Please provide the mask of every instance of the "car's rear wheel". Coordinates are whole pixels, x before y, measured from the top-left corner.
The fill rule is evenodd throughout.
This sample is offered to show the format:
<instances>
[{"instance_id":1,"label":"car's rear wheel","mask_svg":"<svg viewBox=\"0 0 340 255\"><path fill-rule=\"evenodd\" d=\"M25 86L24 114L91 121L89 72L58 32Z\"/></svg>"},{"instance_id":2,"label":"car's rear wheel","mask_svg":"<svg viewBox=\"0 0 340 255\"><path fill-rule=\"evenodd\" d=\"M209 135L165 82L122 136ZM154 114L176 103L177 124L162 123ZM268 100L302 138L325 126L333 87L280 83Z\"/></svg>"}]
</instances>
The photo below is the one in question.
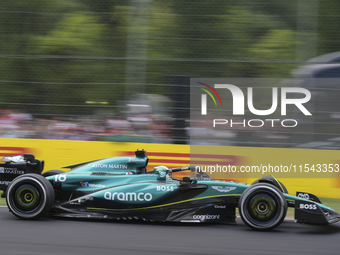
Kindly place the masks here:
<instances>
[{"instance_id":1,"label":"car's rear wheel","mask_svg":"<svg viewBox=\"0 0 340 255\"><path fill-rule=\"evenodd\" d=\"M50 182L43 177L37 174L24 174L14 179L8 187L6 194L6 202L11 212L16 216L23 219L36 219L43 216L52 208L54 201L55 196L53 188Z\"/></svg>"},{"instance_id":2,"label":"car's rear wheel","mask_svg":"<svg viewBox=\"0 0 340 255\"><path fill-rule=\"evenodd\" d=\"M243 193L239 201L239 212L242 219L245 224L251 228L257 230L270 230L275 228L281 224L284 219L286 215L287 209L287 203L282 191L270 184L264 183L260 183L249 186Z\"/></svg>"}]
</instances>

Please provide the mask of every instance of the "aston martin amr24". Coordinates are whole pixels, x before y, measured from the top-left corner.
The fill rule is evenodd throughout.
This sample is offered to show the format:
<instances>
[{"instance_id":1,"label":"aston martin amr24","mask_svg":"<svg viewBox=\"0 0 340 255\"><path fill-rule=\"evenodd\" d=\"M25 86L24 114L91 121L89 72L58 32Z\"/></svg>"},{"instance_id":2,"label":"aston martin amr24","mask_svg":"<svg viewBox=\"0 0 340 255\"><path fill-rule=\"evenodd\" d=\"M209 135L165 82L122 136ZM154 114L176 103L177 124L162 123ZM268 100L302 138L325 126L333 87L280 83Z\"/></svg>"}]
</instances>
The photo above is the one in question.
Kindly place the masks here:
<instances>
[{"instance_id":1,"label":"aston martin amr24","mask_svg":"<svg viewBox=\"0 0 340 255\"><path fill-rule=\"evenodd\" d=\"M284 185L272 176L266 175L251 184L214 180L206 173L194 166L188 166L170 169L164 166L155 167L153 171L147 171L148 158L144 150L137 150L134 157L113 157L67 166L71 171L52 170L43 172L44 161L36 159L31 153L20 156L3 157L0 167L0 189L6 200L9 210L16 216L22 219L35 219L48 215L63 217L126 220L136 220L170 222L217 222L226 223L235 222L237 208L244 223L251 228L257 230L270 230L279 226L284 220L288 207L295 207L295 218L297 223L319 224L327 224L336 222L340 220L340 214L334 210L322 204L316 195L304 192L297 192L296 196L290 195ZM173 177L173 173L184 171L189 175L178 179Z\"/></svg>"}]
</instances>

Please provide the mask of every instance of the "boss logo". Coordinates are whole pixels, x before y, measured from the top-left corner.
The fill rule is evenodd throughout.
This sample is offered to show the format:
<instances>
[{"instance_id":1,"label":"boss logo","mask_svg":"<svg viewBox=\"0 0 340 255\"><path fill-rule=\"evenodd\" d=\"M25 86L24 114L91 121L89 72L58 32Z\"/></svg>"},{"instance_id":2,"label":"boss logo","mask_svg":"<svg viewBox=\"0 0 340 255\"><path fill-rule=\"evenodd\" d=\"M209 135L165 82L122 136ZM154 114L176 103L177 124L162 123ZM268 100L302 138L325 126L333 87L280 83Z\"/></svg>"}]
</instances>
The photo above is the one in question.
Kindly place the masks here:
<instances>
[{"instance_id":1,"label":"boss logo","mask_svg":"<svg viewBox=\"0 0 340 255\"><path fill-rule=\"evenodd\" d=\"M156 190L159 191L174 191L174 186L157 186Z\"/></svg>"},{"instance_id":2,"label":"boss logo","mask_svg":"<svg viewBox=\"0 0 340 255\"><path fill-rule=\"evenodd\" d=\"M300 209L315 210L317 209L317 205L313 204L300 204Z\"/></svg>"}]
</instances>

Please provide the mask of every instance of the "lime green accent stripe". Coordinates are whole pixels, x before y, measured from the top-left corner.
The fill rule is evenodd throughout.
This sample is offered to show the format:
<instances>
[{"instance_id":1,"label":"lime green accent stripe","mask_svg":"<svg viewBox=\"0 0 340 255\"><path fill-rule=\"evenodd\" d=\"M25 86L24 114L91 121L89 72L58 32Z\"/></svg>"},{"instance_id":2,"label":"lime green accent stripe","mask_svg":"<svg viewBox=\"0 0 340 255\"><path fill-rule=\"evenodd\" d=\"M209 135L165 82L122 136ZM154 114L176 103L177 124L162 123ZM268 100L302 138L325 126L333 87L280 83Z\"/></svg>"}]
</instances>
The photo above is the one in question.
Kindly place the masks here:
<instances>
[{"instance_id":1,"label":"lime green accent stripe","mask_svg":"<svg viewBox=\"0 0 340 255\"><path fill-rule=\"evenodd\" d=\"M117 209L99 208L87 207L87 209L94 210L102 210L119 211L136 210L150 209L155 208L167 206L181 203L198 200L214 197L218 197L233 196L241 196L241 194L230 194L226 195L218 195L210 196L199 198L190 199L182 201L175 202L166 204L159 205L146 207L139 208L125 209Z\"/></svg>"},{"instance_id":2,"label":"lime green accent stripe","mask_svg":"<svg viewBox=\"0 0 340 255\"><path fill-rule=\"evenodd\" d=\"M199 88L209 94L210 96L213 100L215 104L215 106L217 106L216 102L212 94L207 90L203 88Z\"/></svg>"},{"instance_id":3,"label":"lime green accent stripe","mask_svg":"<svg viewBox=\"0 0 340 255\"><path fill-rule=\"evenodd\" d=\"M25 194L25 197L24 198L26 202L31 202L32 201L34 197L33 194L29 193ZM27 199L27 195L30 195L31 197L31 199Z\"/></svg>"},{"instance_id":4,"label":"lime green accent stripe","mask_svg":"<svg viewBox=\"0 0 340 255\"><path fill-rule=\"evenodd\" d=\"M283 192L284 192L284 190L281 185L279 181L273 176L275 180L276 180L280 187Z\"/></svg>"}]
</instances>

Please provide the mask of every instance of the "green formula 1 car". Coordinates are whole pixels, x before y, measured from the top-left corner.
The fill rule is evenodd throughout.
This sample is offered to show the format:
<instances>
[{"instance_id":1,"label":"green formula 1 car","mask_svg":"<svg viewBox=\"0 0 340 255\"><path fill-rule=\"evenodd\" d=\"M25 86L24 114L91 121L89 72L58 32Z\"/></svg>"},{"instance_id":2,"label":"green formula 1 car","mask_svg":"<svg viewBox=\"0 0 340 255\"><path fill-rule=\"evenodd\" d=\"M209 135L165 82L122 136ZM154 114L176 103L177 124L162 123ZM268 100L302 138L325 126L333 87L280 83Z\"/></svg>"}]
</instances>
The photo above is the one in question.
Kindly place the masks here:
<instances>
[{"instance_id":1,"label":"green formula 1 car","mask_svg":"<svg viewBox=\"0 0 340 255\"><path fill-rule=\"evenodd\" d=\"M334 210L322 204L316 196L308 193L298 192L296 196L289 195L283 184L271 176L266 176L250 184L212 180L207 174L195 167L186 167L170 169L164 166L157 167L152 171L146 172L148 158L144 150L136 151L136 157L114 157L68 166L71 170L67 172L53 170L42 173L44 162L36 159L31 153L23 156L3 157L0 169L0 186L10 211L16 216L23 219L36 219L47 214L62 217L127 220L137 220L171 222L235 222L236 217L235 210L237 206L242 219L246 225L255 230L269 230L278 227L286 217L287 207L294 207L296 223L327 224L336 222L340 220L340 214ZM181 179L172 178L172 174L179 171L188 171L188 176Z\"/></svg>"}]
</instances>

